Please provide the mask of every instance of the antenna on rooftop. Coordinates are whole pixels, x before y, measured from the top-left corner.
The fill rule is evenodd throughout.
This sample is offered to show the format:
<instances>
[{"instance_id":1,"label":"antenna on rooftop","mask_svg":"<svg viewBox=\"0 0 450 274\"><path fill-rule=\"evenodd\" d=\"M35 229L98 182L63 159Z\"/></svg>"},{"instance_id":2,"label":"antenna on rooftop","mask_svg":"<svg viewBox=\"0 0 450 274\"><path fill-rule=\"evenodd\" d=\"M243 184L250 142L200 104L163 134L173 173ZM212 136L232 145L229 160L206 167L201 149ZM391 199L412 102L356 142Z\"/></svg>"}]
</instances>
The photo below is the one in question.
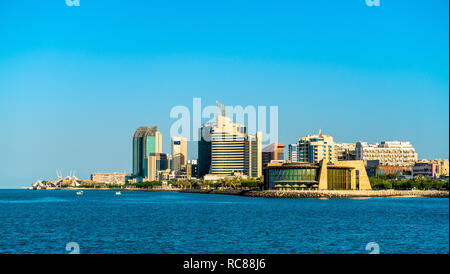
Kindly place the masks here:
<instances>
[{"instance_id":1,"label":"antenna on rooftop","mask_svg":"<svg viewBox=\"0 0 450 274\"><path fill-rule=\"evenodd\" d=\"M226 116L226 111L225 106L218 101L216 101L217 111L217 115Z\"/></svg>"}]
</instances>

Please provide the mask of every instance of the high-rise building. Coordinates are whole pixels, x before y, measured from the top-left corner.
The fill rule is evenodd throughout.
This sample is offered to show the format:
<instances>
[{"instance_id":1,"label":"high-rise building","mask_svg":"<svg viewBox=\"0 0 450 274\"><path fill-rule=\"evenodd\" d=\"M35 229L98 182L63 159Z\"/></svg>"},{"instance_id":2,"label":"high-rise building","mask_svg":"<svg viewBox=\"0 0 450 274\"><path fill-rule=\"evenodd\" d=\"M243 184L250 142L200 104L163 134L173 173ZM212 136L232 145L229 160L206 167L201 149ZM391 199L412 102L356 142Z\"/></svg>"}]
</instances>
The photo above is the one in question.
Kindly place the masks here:
<instances>
[{"instance_id":1,"label":"high-rise building","mask_svg":"<svg viewBox=\"0 0 450 274\"><path fill-rule=\"evenodd\" d=\"M168 168L169 163L168 162L168 158L166 153L161 153L157 152L159 153L150 153L146 159L147 166L146 171L147 171L144 177L149 181L161 180L159 172L167 170Z\"/></svg>"},{"instance_id":2,"label":"high-rise building","mask_svg":"<svg viewBox=\"0 0 450 274\"><path fill-rule=\"evenodd\" d=\"M181 137L172 137L171 143L171 147L173 160L173 170L177 171L182 169L186 165L187 161L187 142L185 138Z\"/></svg>"},{"instance_id":3,"label":"high-rise building","mask_svg":"<svg viewBox=\"0 0 450 274\"><path fill-rule=\"evenodd\" d=\"M198 177L198 167L197 160L188 160L186 166L186 174L187 178L194 178Z\"/></svg>"},{"instance_id":4,"label":"high-rise building","mask_svg":"<svg viewBox=\"0 0 450 274\"><path fill-rule=\"evenodd\" d=\"M230 118L226 117L224 110L222 115L218 114L215 123L208 123L202 126L199 130L200 141L198 143L198 168L199 176L202 177L207 174L211 174L221 176L229 176L235 174L241 174L253 177L259 177L262 175L261 144L261 133L254 135L250 135L246 133L246 126L232 123Z\"/></svg>"},{"instance_id":5,"label":"high-rise building","mask_svg":"<svg viewBox=\"0 0 450 274\"><path fill-rule=\"evenodd\" d=\"M198 142L198 176L199 178L203 178L204 176L210 172L211 162L211 152L212 142L208 139L211 133L212 129L212 127L208 127L206 124L203 128L199 129L199 133L200 139Z\"/></svg>"},{"instance_id":6,"label":"high-rise building","mask_svg":"<svg viewBox=\"0 0 450 274\"><path fill-rule=\"evenodd\" d=\"M184 155L185 154L178 153L172 157L172 167L171 169L175 171L179 171L183 169L186 165L184 163L186 159Z\"/></svg>"},{"instance_id":7,"label":"high-rise building","mask_svg":"<svg viewBox=\"0 0 450 274\"><path fill-rule=\"evenodd\" d=\"M257 132L256 135L252 135L246 134L245 141L245 165L244 174L251 177L262 177L262 136L261 132Z\"/></svg>"},{"instance_id":8,"label":"high-rise building","mask_svg":"<svg viewBox=\"0 0 450 274\"><path fill-rule=\"evenodd\" d=\"M414 149L410 142L390 141L384 141L379 144L377 143L372 144L368 144L365 142L356 142L356 160L363 160L366 165L368 160L379 160L380 166L413 166L417 160L417 154Z\"/></svg>"},{"instance_id":9,"label":"high-rise building","mask_svg":"<svg viewBox=\"0 0 450 274\"><path fill-rule=\"evenodd\" d=\"M354 143L335 143L335 147L336 155L338 161L351 160L355 160L356 158L356 144Z\"/></svg>"},{"instance_id":10,"label":"high-rise building","mask_svg":"<svg viewBox=\"0 0 450 274\"><path fill-rule=\"evenodd\" d=\"M289 144L288 147L288 160L291 162L297 162L299 161L298 156L298 144Z\"/></svg>"},{"instance_id":11,"label":"high-rise building","mask_svg":"<svg viewBox=\"0 0 450 274\"><path fill-rule=\"evenodd\" d=\"M133 137L133 168L132 177L137 178L142 178L147 176L147 168L148 166L146 158L152 153L162 153L162 137L161 133L157 131L157 126L152 126L150 127L139 127L136 131Z\"/></svg>"},{"instance_id":12,"label":"high-rise building","mask_svg":"<svg viewBox=\"0 0 450 274\"><path fill-rule=\"evenodd\" d=\"M332 137L327 135L323 135L320 130L318 135L309 135L300 139L298 143L298 161L301 162L317 163L323 159L333 162L337 161L335 150L335 144Z\"/></svg>"},{"instance_id":13,"label":"high-rise building","mask_svg":"<svg viewBox=\"0 0 450 274\"><path fill-rule=\"evenodd\" d=\"M245 163L244 157L245 155L245 126L231 123L229 118L219 115L217 118L217 125L212 127L211 142L211 163L210 172L211 174L226 175L230 175L234 173L244 173Z\"/></svg>"},{"instance_id":14,"label":"high-rise building","mask_svg":"<svg viewBox=\"0 0 450 274\"><path fill-rule=\"evenodd\" d=\"M273 160L284 160L284 145L282 144L276 143L272 143L262 149L262 166L263 168L269 163Z\"/></svg>"}]
</instances>

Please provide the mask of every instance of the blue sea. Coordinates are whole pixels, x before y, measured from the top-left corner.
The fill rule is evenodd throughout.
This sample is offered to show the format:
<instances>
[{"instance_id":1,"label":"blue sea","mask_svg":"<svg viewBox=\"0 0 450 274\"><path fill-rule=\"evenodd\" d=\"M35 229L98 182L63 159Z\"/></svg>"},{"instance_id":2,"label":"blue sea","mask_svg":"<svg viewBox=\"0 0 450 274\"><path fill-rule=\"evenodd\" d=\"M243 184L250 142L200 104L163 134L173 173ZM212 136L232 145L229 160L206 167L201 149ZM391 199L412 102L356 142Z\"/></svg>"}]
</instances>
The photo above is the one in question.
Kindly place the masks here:
<instances>
[{"instance_id":1,"label":"blue sea","mask_svg":"<svg viewBox=\"0 0 450 274\"><path fill-rule=\"evenodd\" d=\"M381 253L449 253L449 198L381 198L359 199L303 199L255 198L227 195L194 194L171 192L141 192L123 191L120 196L113 191L88 190L81 196L76 195L76 191L62 190L45 191L41 190L0 190L0 253L69 253L69 246L76 244L80 253L297 253L317 254L370 253L366 249L367 243L375 243Z\"/></svg>"}]
</instances>

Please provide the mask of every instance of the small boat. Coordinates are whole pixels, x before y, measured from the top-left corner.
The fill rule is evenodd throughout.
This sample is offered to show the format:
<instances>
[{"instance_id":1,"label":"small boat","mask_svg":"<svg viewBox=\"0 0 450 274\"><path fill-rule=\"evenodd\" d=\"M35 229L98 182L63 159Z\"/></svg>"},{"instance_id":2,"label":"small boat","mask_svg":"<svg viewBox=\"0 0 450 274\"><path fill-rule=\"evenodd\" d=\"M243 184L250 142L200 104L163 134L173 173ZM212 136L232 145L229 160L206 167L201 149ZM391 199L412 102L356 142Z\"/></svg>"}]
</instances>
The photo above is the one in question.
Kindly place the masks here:
<instances>
[{"instance_id":1,"label":"small boat","mask_svg":"<svg viewBox=\"0 0 450 274\"><path fill-rule=\"evenodd\" d=\"M114 194L119 195L121 195L121 193L122 192L118 191Z\"/></svg>"},{"instance_id":2,"label":"small boat","mask_svg":"<svg viewBox=\"0 0 450 274\"><path fill-rule=\"evenodd\" d=\"M75 193L78 195L83 195L83 191L79 191Z\"/></svg>"}]
</instances>

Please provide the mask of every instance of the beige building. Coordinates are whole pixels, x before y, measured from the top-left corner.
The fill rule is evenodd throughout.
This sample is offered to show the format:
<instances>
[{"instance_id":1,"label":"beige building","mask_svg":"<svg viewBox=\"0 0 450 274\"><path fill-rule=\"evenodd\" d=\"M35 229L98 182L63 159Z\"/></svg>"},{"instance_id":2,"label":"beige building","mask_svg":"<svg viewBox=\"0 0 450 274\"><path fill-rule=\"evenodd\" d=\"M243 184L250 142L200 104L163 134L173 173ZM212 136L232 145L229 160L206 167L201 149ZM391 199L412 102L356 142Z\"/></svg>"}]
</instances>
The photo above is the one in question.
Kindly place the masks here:
<instances>
[{"instance_id":1,"label":"beige building","mask_svg":"<svg viewBox=\"0 0 450 274\"><path fill-rule=\"evenodd\" d=\"M445 176L449 176L449 161L445 159L444 160L440 159L436 159L432 161L435 161L438 165L438 176L442 176L441 175Z\"/></svg>"},{"instance_id":2,"label":"beige building","mask_svg":"<svg viewBox=\"0 0 450 274\"><path fill-rule=\"evenodd\" d=\"M148 181L152 181L161 180L160 175L160 171L166 171L166 170L170 171L169 167L168 156L166 153L150 153L146 160L146 172L147 176L144 178Z\"/></svg>"},{"instance_id":3,"label":"beige building","mask_svg":"<svg viewBox=\"0 0 450 274\"><path fill-rule=\"evenodd\" d=\"M265 169L264 189L287 190L311 189L328 190L371 190L370 182L365 169L363 161L338 161L331 163L326 160L322 160L318 163L295 162L279 163L269 163Z\"/></svg>"},{"instance_id":4,"label":"beige building","mask_svg":"<svg viewBox=\"0 0 450 274\"><path fill-rule=\"evenodd\" d=\"M367 161L372 160L379 160L380 166L413 166L418 158L417 154L414 149L410 142L390 141L384 141L379 144L377 143L372 144L368 144L365 142L356 142L356 160L362 160L367 166Z\"/></svg>"},{"instance_id":5,"label":"beige building","mask_svg":"<svg viewBox=\"0 0 450 274\"><path fill-rule=\"evenodd\" d=\"M262 146L261 133L259 132L255 135L250 135L246 133L246 129L244 125L232 123L230 118L218 114L216 123L205 124L200 130L201 139L198 146L198 164L199 176L202 177L208 174L220 176L228 176L236 174L242 174L254 177L258 177L262 176L262 153L261 155Z\"/></svg>"},{"instance_id":6,"label":"beige building","mask_svg":"<svg viewBox=\"0 0 450 274\"><path fill-rule=\"evenodd\" d=\"M436 166L435 176L437 177L442 176L449 176L449 161L445 159L434 159L430 161L424 159L420 161L415 162L417 163L416 164L426 163L433 164Z\"/></svg>"},{"instance_id":7,"label":"beige building","mask_svg":"<svg viewBox=\"0 0 450 274\"><path fill-rule=\"evenodd\" d=\"M335 148L336 156L338 161L351 160L355 160L356 158L356 144L354 143L335 143Z\"/></svg>"},{"instance_id":8,"label":"beige building","mask_svg":"<svg viewBox=\"0 0 450 274\"><path fill-rule=\"evenodd\" d=\"M173 169L176 171L181 170L182 168L186 166L187 160L187 142L185 138L181 137L177 137L173 136L171 140L171 149L173 160Z\"/></svg>"},{"instance_id":9,"label":"beige building","mask_svg":"<svg viewBox=\"0 0 450 274\"><path fill-rule=\"evenodd\" d=\"M332 137L327 135L323 135L320 130L318 135L309 135L300 139L298 143L298 158L299 162L319 163L322 160L326 160L332 162L338 161L337 160L335 149L335 143Z\"/></svg>"},{"instance_id":10,"label":"beige building","mask_svg":"<svg viewBox=\"0 0 450 274\"><path fill-rule=\"evenodd\" d=\"M125 184L125 178L130 174L124 173L94 173L92 174L91 175L91 180L95 182L110 184Z\"/></svg>"},{"instance_id":11,"label":"beige building","mask_svg":"<svg viewBox=\"0 0 450 274\"><path fill-rule=\"evenodd\" d=\"M186 160L185 155L180 153L176 154L172 157L172 167L174 171L179 171L186 167L186 163L185 165Z\"/></svg>"}]
</instances>

